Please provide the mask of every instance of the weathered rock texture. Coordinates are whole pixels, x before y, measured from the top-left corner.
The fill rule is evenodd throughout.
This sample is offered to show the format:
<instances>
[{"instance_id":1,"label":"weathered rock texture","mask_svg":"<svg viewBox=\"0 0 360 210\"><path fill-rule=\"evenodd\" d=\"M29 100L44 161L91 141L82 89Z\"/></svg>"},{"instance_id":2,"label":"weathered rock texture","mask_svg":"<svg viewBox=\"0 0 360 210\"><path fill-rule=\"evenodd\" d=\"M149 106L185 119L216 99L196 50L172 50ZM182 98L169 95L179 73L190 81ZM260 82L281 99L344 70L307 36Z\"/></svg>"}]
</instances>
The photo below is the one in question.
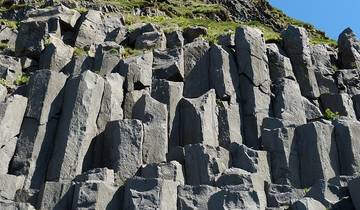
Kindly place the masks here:
<instances>
[{"instance_id":1,"label":"weathered rock texture","mask_svg":"<svg viewBox=\"0 0 360 210\"><path fill-rule=\"evenodd\" d=\"M46 1L48 6L33 10L25 9L13 16L25 16L17 31L6 26L0 26L0 41L15 51L0 48L0 209L19 209L62 210L81 209L108 210L155 209L162 210L297 209L359 209L360 177L360 43L351 29L347 29L340 35L337 49L324 44L310 45L308 32L302 27L288 26L282 33L280 42L266 44L262 30L247 26L237 28L235 33L220 35L218 45L206 41L213 31L200 26L170 31L151 23L127 25L116 7L107 4L100 7L95 1L62 1L63 5L52 6L56 1ZM239 5L251 6L253 1L216 1L238 15L244 11L251 18L260 13L248 13L254 10ZM149 7L135 9L134 14L155 16L163 13ZM78 5L92 5L92 9L83 13L67 8ZM0 1L6 5L29 4L34 1L7 1ZM217 15L212 18L227 18Z\"/></svg>"}]
</instances>

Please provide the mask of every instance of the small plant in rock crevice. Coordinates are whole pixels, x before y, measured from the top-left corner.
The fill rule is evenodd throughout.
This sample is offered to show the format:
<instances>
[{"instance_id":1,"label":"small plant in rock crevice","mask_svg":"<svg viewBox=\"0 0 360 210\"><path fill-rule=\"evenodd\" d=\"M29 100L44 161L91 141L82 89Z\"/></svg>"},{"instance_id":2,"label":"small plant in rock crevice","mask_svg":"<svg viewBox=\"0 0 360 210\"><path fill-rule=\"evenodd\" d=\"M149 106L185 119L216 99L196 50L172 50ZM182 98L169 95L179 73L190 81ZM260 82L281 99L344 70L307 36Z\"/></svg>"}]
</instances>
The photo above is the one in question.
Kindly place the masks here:
<instances>
[{"instance_id":1,"label":"small plant in rock crevice","mask_svg":"<svg viewBox=\"0 0 360 210\"><path fill-rule=\"evenodd\" d=\"M330 120L335 120L339 118L340 117L339 112L334 112L329 108L328 107L325 111L324 115L325 119Z\"/></svg>"}]
</instances>

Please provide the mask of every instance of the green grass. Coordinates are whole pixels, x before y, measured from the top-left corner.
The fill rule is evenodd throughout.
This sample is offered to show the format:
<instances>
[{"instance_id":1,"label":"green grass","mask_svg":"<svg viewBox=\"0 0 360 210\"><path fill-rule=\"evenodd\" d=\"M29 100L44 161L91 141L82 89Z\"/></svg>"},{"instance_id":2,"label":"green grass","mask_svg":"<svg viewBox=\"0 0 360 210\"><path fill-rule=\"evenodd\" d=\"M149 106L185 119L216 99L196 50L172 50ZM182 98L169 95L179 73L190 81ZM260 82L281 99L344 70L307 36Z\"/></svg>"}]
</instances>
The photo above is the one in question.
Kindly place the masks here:
<instances>
[{"instance_id":1,"label":"green grass","mask_svg":"<svg viewBox=\"0 0 360 210\"><path fill-rule=\"evenodd\" d=\"M330 109L328 107L325 111L324 115L325 119L330 120L334 120L339 118L340 116L338 112L334 112Z\"/></svg>"},{"instance_id":2,"label":"green grass","mask_svg":"<svg viewBox=\"0 0 360 210\"><path fill-rule=\"evenodd\" d=\"M143 53L145 51L141 50L134 49L127 47L126 46L122 52L121 51L121 56L124 58L126 58L139 55Z\"/></svg>"},{"instance_id":3,"label":"green grass","mask_svg":"<svg viewBox=\"0 0 360 210\"><path fill-rule=\"evenodd\" d=\"M17 21L15 21L4 19L0 19L0 25L4 25L12 29L17 29L19 24Z\"/></svg>"},{"instance_id":4,"label":"green grass","mask_svg":"<svg viewBox=\"0 0 360 210\"><path fill-rule=\"evenodd\" d=\"M15 80L15 81L14 83L18 86L26 84L28 84L30 77L29 75L24 74L20 76Z\"/></svg>"},{"instance_id":5,"label":"green grass","mask_svg":"<svg viewBox=\"0 0 360 210\"><path fill-rule=\"evenodd\" d=\"M8 45L5 43L0 43L0 50L3 50L8 48Z\"/></svg>"},{"instance_id":6,"label":"green grass","mask_svg":"<svg viewBox=\"0 0 360 210\"><path fill-rule=\"evenodd\" d=\"M77 47L75 47L74 50L73 56L76 57L82 57L88 55L88 54L84 49Z\"/></svg>"}]
</instances>

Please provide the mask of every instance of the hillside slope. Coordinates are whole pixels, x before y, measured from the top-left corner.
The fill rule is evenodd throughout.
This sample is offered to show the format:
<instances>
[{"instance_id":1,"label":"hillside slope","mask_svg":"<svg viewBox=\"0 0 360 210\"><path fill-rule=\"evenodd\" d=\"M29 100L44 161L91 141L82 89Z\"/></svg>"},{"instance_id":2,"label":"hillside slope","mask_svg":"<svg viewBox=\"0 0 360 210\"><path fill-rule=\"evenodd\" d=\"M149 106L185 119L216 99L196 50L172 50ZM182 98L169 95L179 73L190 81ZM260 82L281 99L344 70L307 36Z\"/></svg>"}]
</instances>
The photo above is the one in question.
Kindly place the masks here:
<instances>
[{"instance_id":1,"label":"hillside slope","mask_svg":"<svg viewBox=\"0 0 360 210\"><path fill-rule=\"evenodd\" d=\"M360 43L351 29L344 29L336 44L311 26L292 19L272 7L265 1L196 1L169 0L165 1L123 0L101 1L71 1L1 0L0 41L0 209L40 210L57 209L61 210L82 209L110 210L153 209L164 210L207 209L211 210L250 209L360 209L358 200L360 181Z\"/></svg>"}]
</instances>

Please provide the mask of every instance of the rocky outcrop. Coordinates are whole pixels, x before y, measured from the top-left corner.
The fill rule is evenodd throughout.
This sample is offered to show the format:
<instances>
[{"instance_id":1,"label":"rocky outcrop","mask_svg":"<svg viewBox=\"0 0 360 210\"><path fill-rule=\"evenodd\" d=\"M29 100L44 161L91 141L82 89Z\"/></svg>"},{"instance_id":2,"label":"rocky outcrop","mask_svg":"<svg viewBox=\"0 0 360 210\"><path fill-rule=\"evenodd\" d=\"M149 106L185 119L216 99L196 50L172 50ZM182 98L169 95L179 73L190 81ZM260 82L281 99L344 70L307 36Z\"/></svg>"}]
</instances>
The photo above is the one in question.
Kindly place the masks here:
<instances>
[{"instance_id":1,"label":"rocky outcrop","mask_svg":"<svg viewBox=\"0 0 360 210\"><path fill-rule=\"evenodd\" d=\"M266 43L261 30L247 26L237 28L235 32L222 35L217 44L206 41L213 31L200 26L169 30L151 23L127 25L118 11L109 6L104 7L116 13L109 13L93 8L82 14L66 7L73 5L64 1L64 5L46 7L27 11L27 16L19 25L18 31L0 28L0 42L7 35L15 36L6 42L16 51L0 50L0 209L107 209L111 210L146 209L214 209L349 209L358 208L360 165L359 144L360 126L360 75L358 71L358 41L349 28L340 35L338 51L332 47L324 44L310 45L306 29L290 25L282 34L282 42ZM220 2L226 6L238 6L240 1ZM155 15L149 10L149 16Z\"/></svg>"}]
</instances>

